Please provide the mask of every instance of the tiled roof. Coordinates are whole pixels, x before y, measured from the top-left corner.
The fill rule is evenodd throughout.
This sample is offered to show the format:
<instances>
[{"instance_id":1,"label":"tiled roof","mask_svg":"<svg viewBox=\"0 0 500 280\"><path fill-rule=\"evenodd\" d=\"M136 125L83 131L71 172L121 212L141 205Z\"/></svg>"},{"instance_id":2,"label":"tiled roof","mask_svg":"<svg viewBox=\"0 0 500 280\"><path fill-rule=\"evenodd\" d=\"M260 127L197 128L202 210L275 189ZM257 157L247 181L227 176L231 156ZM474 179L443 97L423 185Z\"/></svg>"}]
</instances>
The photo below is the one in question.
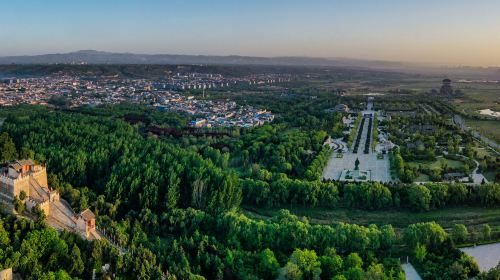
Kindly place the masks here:
<instances>
[{"instance_id":1,"label":"tiled roof","mask_svg":"<svg viewBox=\"0 0 500 280\"><path fill-rule=\"evenodd\" d=\"M22 168L25 165L34 165L35 163L30 159L26 159L22 160L14 160L8 163L8 166L13 168L14 169L18 170Z\"/></svg>"},{"instance_id":2,"label":"tiled roof","mask_svg":"<svg viewBox=\"0 0 500 280\"><path fill-rule=\"evenodd\" d=\"M93 219L95 219L95 215L93 213L90 209L87 209L82 212L81 212L80 216L86 221Z\"/></svg>"}]
</instances>

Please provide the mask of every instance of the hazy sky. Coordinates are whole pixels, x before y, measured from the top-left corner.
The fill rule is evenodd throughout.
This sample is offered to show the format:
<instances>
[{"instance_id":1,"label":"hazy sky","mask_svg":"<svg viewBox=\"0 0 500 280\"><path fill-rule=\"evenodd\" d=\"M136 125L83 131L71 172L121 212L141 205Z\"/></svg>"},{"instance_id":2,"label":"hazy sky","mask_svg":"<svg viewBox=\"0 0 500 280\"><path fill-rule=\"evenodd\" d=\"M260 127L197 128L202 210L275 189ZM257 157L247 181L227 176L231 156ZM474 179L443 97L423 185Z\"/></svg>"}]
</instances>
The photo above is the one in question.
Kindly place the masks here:
<instances>
[{"instance_id":1,"label":"hazy sky","mask_svg":"<svg viewBox=\"0 0 500 280\"><path fill-rule=\"evenodd\" d=\"M255 0L54 0L0 0L0 56L64 52L87 49L122 52L223 55L286 56L344 57L425 62L454 65L469 65L500 66L500 0Z\"/></svg>"}]
</instances>

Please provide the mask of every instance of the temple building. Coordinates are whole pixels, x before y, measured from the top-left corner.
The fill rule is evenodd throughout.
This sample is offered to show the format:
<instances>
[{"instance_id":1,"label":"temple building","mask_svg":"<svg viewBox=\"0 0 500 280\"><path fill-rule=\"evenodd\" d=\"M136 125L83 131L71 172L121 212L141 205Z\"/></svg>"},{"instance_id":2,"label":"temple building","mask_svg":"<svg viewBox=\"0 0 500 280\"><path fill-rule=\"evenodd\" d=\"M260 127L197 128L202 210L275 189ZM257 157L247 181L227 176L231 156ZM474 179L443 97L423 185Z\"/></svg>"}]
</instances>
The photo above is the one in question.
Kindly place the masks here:
<instances>
[{"instance_id":1,"label":"temple building","mask_svg":"<svg viewBox=\"0 0 500 280\"><path fill-rule=\"evenodd\" d=\"M454 92L452 87L451 84L451 80L449 79L445 79L442 81L442 85L440 89L440 95L444 95L449 96L453 95Z\"/></svg>"}]
</instances>

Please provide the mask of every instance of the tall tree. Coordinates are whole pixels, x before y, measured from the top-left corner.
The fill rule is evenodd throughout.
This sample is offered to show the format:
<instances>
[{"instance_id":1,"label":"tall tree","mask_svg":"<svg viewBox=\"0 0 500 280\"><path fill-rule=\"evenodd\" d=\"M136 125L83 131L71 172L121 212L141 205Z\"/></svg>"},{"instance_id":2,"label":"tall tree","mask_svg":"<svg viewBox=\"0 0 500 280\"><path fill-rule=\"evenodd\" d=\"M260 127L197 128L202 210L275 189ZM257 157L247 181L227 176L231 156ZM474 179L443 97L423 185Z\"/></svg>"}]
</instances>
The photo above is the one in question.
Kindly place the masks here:
<instances>
[{"instance_id":1,"label":"tall tree","mask_svg":"<svg viewBox=\"0 0 500 280\"><path fill-rule=\"evenodd\" d=\"M84 264L81 257L81 253L80 250L76 244L74 244L71 251L69 256L69 260L68 260L70 264L69 269L70 274L75 275L80 275L84 270Z\"/></svg>"},{"instance_id":2,"label":"tall tree","mask_svg":"<svg viewBox=\"0 0 500 280\"><path fill-rule=\"evenodd\" d=\"M12 139L8 133L4 132L0 134L0 161L3 162L9 161L17 158L17 152L16 147Z\"/></svg>"},{"instance_id":3,"label":"tall tree","mask_svg":"<svg viewBox=\"0 0 500 280\"><path fill-rule=\"evenodd\" d=\"M259 255L258 270L260 275L265 279L275 279L278 273L280 266L278 262L275 257L274 252L267 248L266 249L262 251Z\"/></svg>"}]
</instances>

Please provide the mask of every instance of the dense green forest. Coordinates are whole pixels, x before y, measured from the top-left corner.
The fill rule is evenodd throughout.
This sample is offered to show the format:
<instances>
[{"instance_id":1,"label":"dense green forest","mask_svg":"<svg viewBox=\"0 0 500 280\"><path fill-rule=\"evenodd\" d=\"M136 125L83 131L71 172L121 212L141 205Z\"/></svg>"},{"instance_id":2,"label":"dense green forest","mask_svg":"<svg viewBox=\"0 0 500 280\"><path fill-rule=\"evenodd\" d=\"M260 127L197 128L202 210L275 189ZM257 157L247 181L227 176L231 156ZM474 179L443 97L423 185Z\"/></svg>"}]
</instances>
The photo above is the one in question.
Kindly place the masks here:
<instances>
[{"instance_id":1,"label":"dense green forest","mask_svg":"<svg viewBox=\"0 0 500 280\"><path fill-rule=\"evenodd\" d=\"M336 129L326 124L325 117L339 120L339 116L320 114L313 116L319 126L306 128L299 120L278 119L276 124L238 131L222 139L203 141L192 138L156 137L146 132L144 122L130 124L123 119L130 112L138 114L137 109L111 108L86 109L82 111L59 111L33 105L0 110L0 115L5 117L0 138L0 145L10 147L2 156L3 160L26 156L47 164L49 172L49 184L60 191L73 207L80 210L89 207L96 213L98 225L108 228L119 244L130 251L122 256L102 242L84 242L69 233L57 234L43 225L3 216L0 231L0 242L11 245L6 249L0 249L0 266L12 267L28 279L63 279L68 276L86 279L94 267L99 271L103 263L108 263L118 279L159 279L161 274L172 279L327 279L404 279L399 258L408 255L428 274L422 276L426 279L465 279L478 275L477 263L455 248L456 239L435 223L414 224L403 230L396 230L390 225L366 226L337 222L326 225L318 225L283 210L270 219L253 219L241 214L240 207L246 205L269 207L295 205L378 209L408 207L416 211L425 211L451 204L467 203L498 206L500 202L500 186L496 184L470 188L460 185L437 184L422 186L367 184L341 184L334 182L321 182L317 174L324 164L327 153L322 146L324 139ZM150 116L152 122L165 127L182 127L183 119L170 116L164 119L155 119L155 113L139 112ZM52 238L48 246L25 261L20 255L38 242L38 238ZM82 263L77 269L68 261L67 254L81 255ZM39 268L27 271L27 265ZM45 261L53 265L41 266Z\"/></svg>"},{"instance_id":2,"label":"dense green forest","mask_svg":"<svg viewBox=\"0 0 500 280\"><path fill-rule=\"evenodd\" d=\"M46 227L43 223L23 218L16 218L12 216L6 216L0 213L0 270L12 267L26 279L40 279L44 280L57 279L91 279L94 269L99 269L105 264L112 264L114 273L117 279L136 279L131 275L142 275L146 270L149 276L158 277L161 273L155 257L149 251L142 247L136 249L129 256L121 256L116 248L112 247L105 241L94 241L90 243L81 239L78 235L66 232L58 233L53 229ZM103 279L112 272L102 273ZM137 258L144 258L141 263L137 263Z\"/></svg>"}]
</instances>

